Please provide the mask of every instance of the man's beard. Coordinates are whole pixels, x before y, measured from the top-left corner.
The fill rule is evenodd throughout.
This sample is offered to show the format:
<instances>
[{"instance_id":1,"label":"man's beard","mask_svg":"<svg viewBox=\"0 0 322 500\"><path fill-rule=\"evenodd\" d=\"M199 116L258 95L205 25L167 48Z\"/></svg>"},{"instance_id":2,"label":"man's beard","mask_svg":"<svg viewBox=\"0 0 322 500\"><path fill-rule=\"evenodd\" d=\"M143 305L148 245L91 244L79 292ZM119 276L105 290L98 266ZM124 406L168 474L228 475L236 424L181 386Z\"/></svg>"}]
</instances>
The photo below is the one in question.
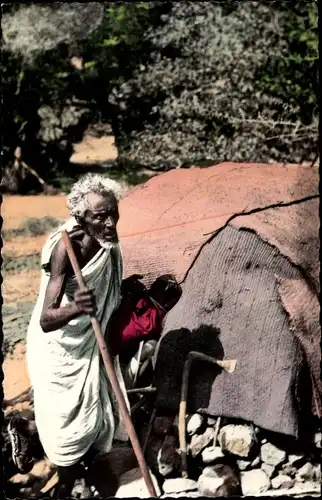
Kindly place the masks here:
<instances>
[{"instance_id":1,"label":"man's beard","mask_svg":"<svg viewBox=\"0 0 322 500\"><path fill-rule=\"evenodd\" d=\"M118 240L114 241L105 241L98 238L96 238L96 240L102 248L108 250L112 250L112 249L117 247L119 243Z\"/></svg>"}]
</instances>

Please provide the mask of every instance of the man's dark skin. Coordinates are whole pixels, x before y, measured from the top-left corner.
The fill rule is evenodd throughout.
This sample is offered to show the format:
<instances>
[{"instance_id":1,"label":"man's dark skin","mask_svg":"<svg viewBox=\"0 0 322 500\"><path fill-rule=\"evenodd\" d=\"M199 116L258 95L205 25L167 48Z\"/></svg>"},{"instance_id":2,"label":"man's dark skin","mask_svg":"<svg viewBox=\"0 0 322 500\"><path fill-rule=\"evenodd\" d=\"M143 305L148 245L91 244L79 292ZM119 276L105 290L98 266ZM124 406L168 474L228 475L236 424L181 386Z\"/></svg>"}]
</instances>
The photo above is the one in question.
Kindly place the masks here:
<instances>
[{"instance_id":1,"label":"man's dark skin","mask_svg":"<svg viewBox=\"0 0 322 500\"><path fill-rule=\"evenodd\" d=\"M96 310L95 296L93 288L85 291L77 289L74 295L74 301L63 307L60 306L67 280L74 275L64 243L61 239L57 244L53 252L50 263L50 278L47 288L40 323L44 333L54 331L64 326L74 319L83 314L93 314ZM81 268L85 266L101 248L97 239L109 242L118 242L116 227L119 217L117 201L113 195L105 195L90 193L87 197L88 208L83 217L75 219L79 225L69 234L73 248Z\"/></svg>"}]
</instances>

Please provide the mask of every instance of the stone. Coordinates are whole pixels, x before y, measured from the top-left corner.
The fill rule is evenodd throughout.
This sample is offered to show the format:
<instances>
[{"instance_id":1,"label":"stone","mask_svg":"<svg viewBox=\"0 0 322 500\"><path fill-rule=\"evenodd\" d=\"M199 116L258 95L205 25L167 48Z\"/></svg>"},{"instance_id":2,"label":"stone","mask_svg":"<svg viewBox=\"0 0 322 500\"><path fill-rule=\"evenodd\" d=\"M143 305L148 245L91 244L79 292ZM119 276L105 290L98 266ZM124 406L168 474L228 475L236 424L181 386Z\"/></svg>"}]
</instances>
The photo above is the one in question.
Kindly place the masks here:
<instances>
[{"instance_id":1,"label":"stone","mask_svg":"<svg viewBox=\"0 0 322 500\"><path fill-rule=\"evenodd\" d=\"M321 465L317 465L315 466L314 467L313 474L314 480L320 483L321 481Z\"/></svg>"},{"instance_id":2,"label":"stone","mask_svg":"<svg viewBox=\"0 0 322 500\"><path fill-rule=\"evenodd\" d=\"M300 465L305 459L304 455L296 454L290 454L288 457L288 462L290 465L294 465L295 467Z\"/></svg>"},{"instance_id":3,"label":"stone","mask_svg":"<svg viewBox=\"0 0 322 500\"><path fill-rule=\"evenodd\" d=\"M214 462L218 459L223 458L224 456L220 447L210 446L205 449L202 453L202 457L203 463L208 464L210 464Z\"/></svg>"},{"instance_id":4,"label":"stone","mask_svg":"<svg viewBox=\"0 0 322 500\"><path fill-rule=\"evenodd\" d=\"M232 468L225 464L218 464L206 467L203 471L198 480L198 490L201 495L209 497L214 497L218 496L223 497L227 497L240 494L241 492L239 480Z\"/></svg>"},{"instance_id":5,"label":"stone","mask_svg":"<svg viewBox=\"0 0 322 500\"><path fill-rule=\"evenodd\" d=\"M225 426L221 429L219 433L218 440L222 450L243 458L249 457L252 453L257 443L256 435L252 427L245 425L235 425L231 424Z\"/></svg>"},{"instance_id":6,"label":"stone","mask_svg":"<svg viewBox=\"0 0 322 500\"><path fill-rule=\"evenodd\" d=\"M314 478L314 466L310 463L308 462L299 469L296 475L296 480L300 482L308 481L312 481Z\"/></svg>"},{"instance_id":7,"label":"stone","mask_svg":"<svg viewBox=\"0 0 322 500\"><path fill-rule=\"evenodd\" d=\"M124 474L122 474L119 480L119 486L115 494L115 498L152 498L148 491L146 485L139 468L137 468L129 471ZM151 473L152 480L156 490L157 495L160 497L161 493L156 477Z\"/></svg>"},{"instance_id":8,"label":"stone","mask_svg":"<svg viewBox=\"0 0 322 500\"><path fill-rule=\"evenodd\" d=\"M188 498L200 498L200 494L198 491L194 491L192 492L185 492L175 493L171 493L171 498L183 498L181 497ZM166 498L168 499L169 498L169 494L165 494L160 497L161 499Z\"/></svg>"},{"instance_id":9,"label":"stone","mask_svg":"<svg viewBox=\"0 0 322 500\"><path fill-rule=\"evenodd\" d=\"M270 480L264 471L260 469L256 469L244 472L241 472L241 483L242 495L246 496L251 495L255 495L266 492L271 486Z\"/></svg>"},{"instance_id":10,"label":"stone","mask_svg":"<svg viewBox=\"0 0 322 500\"><path fill-rule=\"evenodd\" d=\"M251 461L243 460L237 460L237 463L239 470L244 471L250 468L252 464L252 462Z\"/></svg>"},{"instance_id":11,"label":"stone","mask_svg":"<svg viewBox=\"0 0 322 500\"><path fill-rule=\"evenodd\" d=\"M199 435L196 434L192 436L191 442L189 447L191 455L195 457L208 446L210 442L214 439L214 429L210 427L208 427L203 434Z\"/></svg>"},{"instance_id":12,"label":"stone","mask_svg":"<svg viewBox=\"0 0 322 500\"><path fill-rule=\"evenodd\" d=\"M275 471L275 466L266 464L267 463L263 463L261 466L261 469L265 472L269 479L270 478L273 476L273 475Z\"/></svg>"},{"instance_id":13,"label":"stone","mask_svg":"<svg viewBox=\"0 0 322 500\"><path fill-rule=\"evenodd\" d=\"M261 460L265 463L269 465L274 465L275 467L281 464L285 461L286 456L286 452L285 451L278 448L274 445L272 443L266 442L268 443L264 443L261 447Z\"/></svg>"},{"instance_id":14,"label":"stone","mask_svg":"<svg viewBox=\"0 0 322 500\"><path fill-rule=\"evenodd\" d=\"M167 477L175 472L179 468L180 464L180 457L177 450L179 445L177 437L172 435L167 435L164 440L164 442L158 453L157 458L158 468L159 472L162 476Z\"/></svg>"},{"instance_id":15,"label":"stone","mask_svg":"<svg viewBox=\"0 0 322 500\"><path fill-rule=\"evenodd\" d=\"M285 495L288 498L294 498L301 497L309 495L313 497L320 498L321 494L321 485L316 483L310 482L304 483L296 483L292 488L288 489L281 488L277 490L272 489L267 491L268 492L260 493L256 496L264 496L265 498L269 497L281 497Z\"/></svg>"},{"instance_id":16,"label":"stone","mask_svg":"<svg viewBox=\"0 0 322 500\"><path fill-rule=\"evenodd\" d=\"M207 496L215 497L218 496L224 496L218 492L223 486L225 482L224 478L218 478L220 477L215 478L206 476L205 475L201 475L198 480L198 490L200 495Z\"/></svg>"},{"instance_id":17,"label":"stone","mask_svg":"<svg viewBox=\"0 0 322 500\"><path fill-rule=\"evenodd\" d=\"M271 484L273 489L277 489L281 488L288 489L294 486L295 482L295 480L288 476L283 474L281 474L275 477L271 480Z\"/></svg>"},{"instance_id":18,"label":"stone","mask_svg":"<svg viewBox=\"0 0 322 500\"><path fill-rule=\"evenodd\" d=\"M187 426L187 434L191 436L199 432L203 429L205 422L205 420L203 416L197 413L195 413L188 419Z\"/></svg>"},{"instance_id":19,"label":"stone","mask_svg":"<svg viewBox=\"0 0 322 500\"><path fill-rule=\"evenodd\" d=\"M261 461L260 456L258 456L252 461L251 466L252 468L256 468L260 467L261 463Z\"/></svg>"},{"instance_id":20,"label":"stone","mask_svg":"<svg viewBox=\"0 0 322 500\"><path fill-rule=\"evenodd\" d=\"M169 494L187 492L192 491L196 491L198 488L197 482L193 480L186 478L175 478L173 479L166 479L163 484L163 489L164 493Z\"/></svg>"},{"instance_id":21,"label":"stone","mask_svg":"<svg viewBox=\"0 0 322 500\"><path fill-rule=\"evenodd\" d=\"M316 434L315 432L314 439L314 443L317 448L321 449L321 448L322 433L321 432L317 432Z\"/></svg>"},{"instance_id":22,"label":"stone","mask_svg":"<svg viewBox=\"0 0 322 500\"><path fill-rule=\"evenodd\" d=\"M281 469L282 473L289 476L293 478L295 476L297 472L297 468L293 465L289 463L284 463L283 465L282 463Z\"/></svg>"}]
</instances>

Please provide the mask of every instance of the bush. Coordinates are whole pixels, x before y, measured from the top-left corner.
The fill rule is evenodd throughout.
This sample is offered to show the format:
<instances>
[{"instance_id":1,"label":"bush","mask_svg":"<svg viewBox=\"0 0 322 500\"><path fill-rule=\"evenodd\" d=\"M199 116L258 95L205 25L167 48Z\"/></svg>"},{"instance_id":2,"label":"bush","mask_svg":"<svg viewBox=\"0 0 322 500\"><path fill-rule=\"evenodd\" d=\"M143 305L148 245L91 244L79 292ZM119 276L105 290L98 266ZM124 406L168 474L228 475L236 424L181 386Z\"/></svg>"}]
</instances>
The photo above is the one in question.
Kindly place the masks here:
<instances>
[{"instance_id":1,"label":"bush","mask_svg":"<svg viewBox=\"0 0 322 500\"><path fill-rule=\"evenodd\" d=\"M163 24L146 35L153 47L150 61L137 68L132 78L113 89L110 101L117 118L116 140L121 162L132 161L142 166L165 169L209 161L216 163L224 161L286 161L297 162L314 158L317 150L318 117L313 115L318 103L315 94L317 55L317 5L313 2L292 2L292 6L285 6L285 2L225 2L173 2L171 11L163 17ZM309 14L309 22L305 23L301 17ZM290 77L296 66L297 73Z\"/></svg>"},{"instance_id":2,"label":"bush","mask_svg":"<svg viewBox=\"0 0 322 500\"><path fill-rule=\"evenodd\" d=\"M31 217L25 220L19 228L3 231L3 238L10 238L18 236L40 236L49 233L60 225L62 224L63 220L55 217L47 216L42 217Z\"/></svg>"}]
</instances>

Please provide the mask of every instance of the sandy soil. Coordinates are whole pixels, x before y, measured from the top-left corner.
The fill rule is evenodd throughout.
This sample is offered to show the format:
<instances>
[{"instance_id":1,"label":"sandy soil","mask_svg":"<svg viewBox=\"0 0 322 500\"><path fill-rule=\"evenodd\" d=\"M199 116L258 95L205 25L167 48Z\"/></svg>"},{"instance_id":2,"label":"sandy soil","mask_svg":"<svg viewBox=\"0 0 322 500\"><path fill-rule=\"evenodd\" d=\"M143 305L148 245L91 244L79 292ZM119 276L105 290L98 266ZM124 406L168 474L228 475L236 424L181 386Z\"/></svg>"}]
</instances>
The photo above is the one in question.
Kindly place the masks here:
<instances>
[{"instance_id":1,"label":"sandy soil","mask_svg":"<svg viewBox=\"0 0 322 500\"><path fill-rule=\"evenodd\" d=\"M27 401L18 402L12 401L18 398L30 388L30 382L28 374L25 353L25 346L21 344L18 344L12 357L8 357L4 360L3 367L5 377L4 380L3 386L5 397L5 415L10 414L13 410L21 410L29 407L29 402Z\"/></svg>"},{"instance_id":2,"label":"sandy soil","mask_svg":"<svg viewBox=\"0 0 322 500\"><path fill-rule=\"evenodd\" d=\"M1 214L4 220L3 223L3 230L18 228L27 218L34 217L54 216L58 218L64 218L68 213L66 203L66 199L64 195L46 196L27 196L7 195L3 197L3 201L1 207Z\"/></svg>"},{"instance_id":3,"label":"sandy soil","mask_svg":"<svg viewBox=\"0 0 322 500\"><path fill-rule=\"evenodd\" d=\"M97 138L87 135L81 143L74 146L75 151L70 160L74 163L79 163L83 164L88 162L91 163L104 163L105 161L114 160L117 158L117 150L114 143L114 136L105 136Z\"/></svg>"}]
</instances>

